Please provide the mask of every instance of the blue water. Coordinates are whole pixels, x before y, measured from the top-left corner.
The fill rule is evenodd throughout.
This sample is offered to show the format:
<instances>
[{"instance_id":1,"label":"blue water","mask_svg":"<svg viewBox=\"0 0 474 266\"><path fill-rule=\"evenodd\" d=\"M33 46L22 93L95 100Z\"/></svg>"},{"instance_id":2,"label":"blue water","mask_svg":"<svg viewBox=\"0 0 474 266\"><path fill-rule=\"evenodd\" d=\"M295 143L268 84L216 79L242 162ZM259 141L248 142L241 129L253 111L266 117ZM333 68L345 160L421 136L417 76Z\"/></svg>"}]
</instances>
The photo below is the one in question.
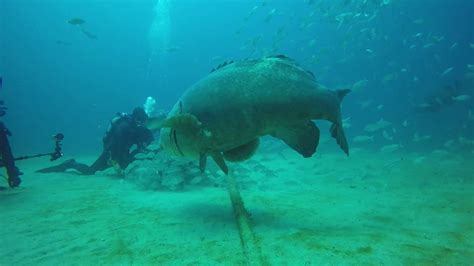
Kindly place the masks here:
<instances>
[{"instance_id":1,"label":"blue water","mask_svg":"<svg viewBox=\"0 0 474 266\"><path fill-rule=\"evenodd\" d=\"M456 156L460 154L467 161L474 153L474 0L177 0L0 0L0 76L4 79L0 97L8 108L6 116L1 118L12 133L11 144L15 156L53 151L51 135L58 132L64 133L63 150L67 157L96 156L102 149L102 138L116 112L130 112L135 106L142 106L149 95L157 100L157 109L170 110L184 91L225 61L282 54L288 56L313 73L318 81L331 89L354 89L344 100L342 106L343 119L348 122L345 131L351 148L363 148L367 159L358 166L340 163L344 155L331 140L320 145L332 145L340 157L329 157L334 169L352 169L361 176L362 182L349 188L369 190L372 202L378 203L378 193L385 190L392 180L377 179L371 175L389 176L392 167L406 156L426 156L439 149L450 152L455 163L444 170L457 176L444 175L440 158L434 157L423 170L438 178L422 180L408 189L432 192L424 201L414 196L406 202L418 203L422 211L437 209L442 205L460 217L459 235L472 229L472 201L467 196L469 191L446 192L441 198L436 193L445 193L436 182L464 187L463 183L450 182L472 182L468 167ZM448 97L466 96L434 112L421 113L413 107L428 98L437 99L444 87L456 84L463 88L461 93ZM467 250L461 259L472 260L472 239L464 240L460 238L440 243L456 250ZM371 157L384 161L381 150L387 144L403 151L394 161L390 154L387 164L377 162L380 167L370 165ZM392 123L387 128L369 133L365 128L381 119ZM414 233L413 237L429 243L424 247L437 254L452 254L450 249L430 249L431 241ZM396 166L394 171L401 170L401 180L409 179L416 170ZM389 206L405 212L400 217L411 217L403 201ZM325 181L320 173L333 174L331 167L324 165L323 170L313 169L321 182ZM81 26L73 25L67 21L78 17L86 22ZM359 143L354 140L358 136L373 137L373 141ZM366 86L355 90L353 84L365 79ZM343 180L337 186L351 178L345 173L333 180ZM337 235L341 224L326 226ZM334 207L330 201L323 214L331 214ZM23 184L42 187L27 177ZM97 198L98 208L110 198ZM304 229L310 225L303 224L302 234L318 232ZM155 42L149 38L154 25L158 25L154 32ZM329 138L329 133L323 125L322 136ZM166 10L157 11L156 6L164 3ZM427 138L420 141L413 141L415 135ZM154 217L145 220L154 228ZM438 199L440 205L430 205L432 199ZM381 227L381 235L393 228ZM393 194L401 192L395 182ZM299 212L296 206L291 205L292 214ZM433 235L446 229L435 227ZM425 257L415 248L411 246L416 254ZM411 220L402 225L411 228ZM456 203L464 207L448 207ZM458 218L447 214L456 223ZM415 224L426 229L427 224ZM429 163L439 160L435 165Z\"/></svg>"},{"instance_id":2,"label":"blue water","mask_svg":"<svg viewBox=\"0 0 474 266\"><path fill-rule=\"evenodd\" d=\"M274 54L284 54L295 59L314 73L320 82L331 88L343 87L362 79L368 79L367 87L361 92L354 93L345 99L343 113L345 117L352 117L348 135L359 135L365 124L383 119L400 124L405 118L417 126L408 132L399 131L401 143L416 131L431 135L441 141L472 133L472 123L465 125L467 110L472 107L472 101L456 105L436 114L421 115L414 113L409 104L409 99L421 99L429 92L463 79L467 64L474 64L474 52L468 45L474 42L474 4L470 0L441 1L395 1L385 6L374 4L383 1L368 1L365 13L372 16L376 10L378 15L370 23L354 19L339 26L333 15L348 12L361 12L349 1L264 1L233 1L170 1L170 45L179 47L179 51L163 53L160 65L156 59L148 66L151 53L147 36L154 17L153 8L157 1L60 1L6 0L1 3L0 71L4 81L4 88L0 95L10 109L5 119L14 135L11 141L17 153L29 153L50 148L49 135L58 131L65 133L66 137L64 148L67 153L85 153L100 149L100 140L114 112L128 112L135 106L142 104L147 96L156 97L160 108L169 109L186 88L198 80L223 61ZM77 17L84 19L86 29L98 36L97 40L88 38L66 20ZM356 103L368 99L373 100L372 106L383 105L383 109L375 111L362 110ZM429 42L427 34L434 36L445 36L443 40L426 49L421 47ZM284 36L274 50L270 49L276 33L280 27ZM248 40L257 37L256 50L242 48ZM382 78L388 73L397 73L397 80L383 84ZM363 28L374 29L375 37L369 40L368 32L360 33ZM443 78L439 74L449 67L454 70ZM246 22L245 18L254 6L259 6ZM264 21L273 8L276 12L268 22ZM305 30L300 27L302 22L314 24ZM320 61L311 64L311 55L316 55ZM459 45L450 52L449 47L456 41ZM57 40L69 42L69 46L57 44ZM322 17L326 10L330 10L331 17ZM413 23L422 18L423 24ZM373 58L366 49L373 50ZM413 49L407 48L413 44L418 46ZM412 37L421 32L421 38ZM221 59L211 62L218 55ZM413 82L415 75L420 81ZM313 38L314 44L308 45Z\"/></svg>"}]
</instances>

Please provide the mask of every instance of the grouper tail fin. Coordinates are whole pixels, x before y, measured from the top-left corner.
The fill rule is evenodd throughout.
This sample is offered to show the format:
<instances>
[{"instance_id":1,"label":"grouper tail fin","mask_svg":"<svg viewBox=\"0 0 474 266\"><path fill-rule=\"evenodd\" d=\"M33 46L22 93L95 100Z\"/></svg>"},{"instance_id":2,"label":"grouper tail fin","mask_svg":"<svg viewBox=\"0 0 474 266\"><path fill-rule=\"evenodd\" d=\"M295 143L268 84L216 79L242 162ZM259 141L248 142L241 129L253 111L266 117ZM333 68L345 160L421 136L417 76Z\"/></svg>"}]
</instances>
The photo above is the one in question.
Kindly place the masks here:
<instances>
[{"instance_id":1,"label":"grouper tail fin","mask_svg":"<svg viewBox=\"0 0 474 266\"><path fill-rule=\"evenodd\" d=\"M341 118L339 116L339 120L337 123L333 123L330 129L331 136L335 138L337 143L346 154L349 155L349 149L347 140L345 136L345 135ZM343 99L351 90L347 89L339 89L341 90L336 90L336 93L339 100L339 103L341 103Z\"/></svg>"}]
</instances>

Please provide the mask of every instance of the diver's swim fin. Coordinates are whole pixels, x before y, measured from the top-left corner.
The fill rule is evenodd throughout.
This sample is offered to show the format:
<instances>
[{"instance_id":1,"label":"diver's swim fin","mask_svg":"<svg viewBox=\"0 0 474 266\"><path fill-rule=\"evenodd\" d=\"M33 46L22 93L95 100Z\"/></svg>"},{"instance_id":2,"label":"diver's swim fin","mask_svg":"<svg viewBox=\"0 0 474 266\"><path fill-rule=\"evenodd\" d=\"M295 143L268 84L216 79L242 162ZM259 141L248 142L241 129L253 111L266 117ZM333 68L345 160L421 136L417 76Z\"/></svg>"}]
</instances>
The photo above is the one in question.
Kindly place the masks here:
<instances>
[{"instance_id":1,"label":"diver's swim fin","mask_svg":"<svg viewBox=\"0 0 474 266\"><path fill-rule=\"evenodd\" d=\"M74 164L75 166L76 162L74 159L69 159L71 160L67 160L58 165L41 169L40 169L34 172L39 173L53 173L64 172L68 169L70 169Z\"/></svg>"}]
</instances>

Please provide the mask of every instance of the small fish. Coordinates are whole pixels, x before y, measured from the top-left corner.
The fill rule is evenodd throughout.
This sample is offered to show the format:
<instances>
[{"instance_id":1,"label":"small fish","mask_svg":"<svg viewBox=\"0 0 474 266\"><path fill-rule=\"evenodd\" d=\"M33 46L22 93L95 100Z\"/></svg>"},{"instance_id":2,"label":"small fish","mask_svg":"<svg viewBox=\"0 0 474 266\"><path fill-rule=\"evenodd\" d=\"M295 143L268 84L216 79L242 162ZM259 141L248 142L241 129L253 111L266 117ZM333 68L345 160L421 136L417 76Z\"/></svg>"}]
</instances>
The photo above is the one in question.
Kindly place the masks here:
<instances>
[{"instance_id":1,"label":"small fish","mask_svg":"<svg viewBox=\"0 0 474 266\"><path fill-rule=\"evenodd\" d=\"M423 34L422 33L418 33L412 36L416 38L423 36Z\"/></svg>"},{"instance_id":2,"label":"small fish","mask_svg":"<svg viewBox=\"0 0 474 266\"><path fill-rule=\"evenodd\" d=\"M395 73L390 73L385 75L382 79L382 82L385 84L389 83L397 79L398 77L398 73L393 72Z\"/></svg>"},{"instance_id":3,"label":"small fish","mask_svg":"<svg viewBox=\"0 0 474 266\"><path fill-rule=\"evenodd\" d=\"M443 40L444 40L445 36L438 36L440 37L436 36L433 36L433 39L437 42L439 43L440 42Z\"/></svg>"},{"instance_id":4,"label":"small fish","mask_svg":"<svg viewBox=\"0 0 474 266\"><path fill-rule=\"evenodd\" d=\"M402 127L407 127L409 124L408 120L404 120L402 124L404 126Z\"/></svg>"},{"instance_id":5,"label":"small fish","mask_svg":"<svg viewBox=\"0 0 474 266\"><path fill-rule=\"evenodd\" d=\"M429 135L419 136L418 132L415 132L415 133L412 139L413 142L418 142L427 140L431 139L431 136Z\"/></svg>"},{"instance_id":6,"label":"small fish","mask_svg":"<svg viewBox=\"0 0 474 266\"><path fill-rule=\"evenodd\" d=\"M425 160L427 158L424 156L420 156L416 158L413 160L414 165L415 164L418 164Z\"/></svg>"},{"instance_id":7,"label":"small fish","mask_svg":"<svg viewBox=\"0 0 474 266\"><path fill-rule=\"evenodd\" d=\"M452 67L450 67L446 69L439 75L442 77L450 73L455 68Z\"/></svg>"},{"instance_id":8,"label":"small fish","mask_svg":"<svg viewBox=\"0 0 474 266\"><path fill-rule=\"evenodd\" d=\"M280 26L277 30L276 35L279 36L284 35L285 29L285 27L284 26Z\"/></svg>"},{"instance_id":9,"label":"small fish","mask_svg":"<svg viewBox=\"0 0 474 266\"><path fill-rule=\"evenodd\" d=\"M385 130L384 129L382 134L384 138L391 141L393 140L393 136L392 136Z\"/></svg>"},{"instance_id":10,"label":"small fish","mask_svg":"<svg viewBox=\"0 0 474 266\"><path fill-rule=\"evenodd\" d=\"M400 149L401 147L401 145L397 144L389 144L391 145L386 145L381 148L380 151L386 153L391 153L396 151Z\"/></svg>"},{"instance_id":11,"label":"small fish","mask_svg":"<svg viewBox=\"0 0 474 266\"><path fill-rule=\"evenodd\" d=\"M458 140L459 143L464 146L473 146L474 144L474 140L471 140L467 138L463 137L459 137Z\"/></svg>"},{"instance_id":12,"label":"small fish","mask_svg":"<svg viewBox=\"0 0 474 266\"><path fill-rule=\"evenodd\" d=\"M412 22L415 24L423 24L424 23L424 19L420 18L415 20Z\"/></svg>"},{"instance_id":13,"label":"small fish","mask_svg":"<svg viewBox=\"0 0 474 266\"><path fill-rule=\"evenodd\" d=\"M470 43L470 48L474 49L474 43Z\"/></svg>"},{"instance_id":14,"label":"small fish","mask_svg":"<svg viewBox=\"0 0 474 266\"><path fill-rule=\"evenodd\" d=\"M364 127L364 131L369 132L375 132L379 130L383 129L391 125L391 123L387 121L382 118L380 120L375 123L369 124L368 124Z\"/></svg>"},{"instance_id":15,"label":"small fish","mask_svg":"<svg viewBox=\"0 0 474 266\"><path fill-rule=\"evenodd\" d=\"M216 56L212 57L210 61L213 63L225 61L223 60L225 59L221 56Z\"/></svg>"},{"instance_id":16,"label":"small fish","mask_svg":"<svg viewBox=\"0 0 474 266\"><path fill-rule=\"evenodd\" d=\"M306 29L307 29L311 28L314 24L314 22L311 22L307 24L305 28Z\"/></svg>"},{"instance_id":17,"label":"small fish","mask_svg":"<svg viewBox=\"0 0 474 266\"><path fill-rule=\"evenodd\" d=\"M474 80L474 72L468 72L464 74L464 78L467 80Z\"/></svg>"},{"instance_id":18,"label":"small fish","mask_svg":"<svg viewBox=\"0 0 474 266\"><path fill-rule=\"evenodd\" d=\"M415 46L414 44L410 46L409 49L411 49L411 50L415 48L416 48L416 44Z\"/></svg>"},{"instance_id":19,"label":"small fish","mask_svg":"<svg viewBox=\"0 0 474 266\"><path fill-rule=\"evenodd\" d=\"M399 71L403 72L407 72L408 70L405 68L403 68Z\"/></svg>"},{"instance_id":20,"label":"small fish","mask_svg":"<svg viewBox=\"0 0 474 266\"><path fill-rule=\"evenodd\" d=\"M257 11L258 7L259 6L254 6L250 12L249 10L249 12L245 18L244 19L245 21L249 20L252 15Z\"/></svg>"},{"instance_id":21,"label":"small fish","mask_svg":"<svg viewBox=\"0 0 474 266\"><path fill-rule=\"evenodd\" d=\"M273 17L276 11L276 10L274 7L267 15L265 19L264 18L264 22L269 22Z\"/></svg>"},{"instance_id":22,"label":"small fish","mask_svg":"<svg viewBox=\"0 0 474 266\"><path fill-rule=\"evenodd\" d=\"M374 100L369 100L371 99L365 101L361 101L357 103L362 107L360 108L364 109L371 105L373 101Z\"/></svg>"},{"instance_id":23,"label":"small fish","mask_svg":"<svg viewBox=\"0 0 474 266\"><path fill-rule=\"evenodd\" d=\"M450 154L449 152L443 149L437 149L431 152L431 154L435 156L449 156Z\"/></svg>"},{"instance_id":24,"label":"small fish","mask_svg":"<svg viewBox=\"0 0 474 266\"><path fill-rule=\"evenodd\" d=\"M351 117L346 118L342 119L343 128L350 128L351 126L351 122L350 124Z\"/></svg>"},{"instance_id":25,"label":"small fish","mask_svg":"<svg viewBox=\"0 0 474 266\"><path fill-rule=\"evenodd\" d=\"M470 71L474 72L474 65L468 64L467 66L469 70Z\"/></svg>"},{"instance_id":26,"label":"small fish","mask_svg":"<svg viewBox=\"0 0 474 266\"><path fill-rule=\"evenodd\" d=\"M465 94L462 95L454 96L453 95L452 100L462 102L468 101L472 98L470 97L472 96Z\"/></svg>"},{"instance_id":27,"label":"small fish","mask_svg":"<svg viewBox=\"0 0 474 266\"><path fill-rule=\"evenodd\" d=\"M374 54L374 51L370 49L366 49L365 51L371 54Z\"/></svg>"},{"instance_id":28,"label":"small fish","mask_svg":"<svg viewBox=\"0 0 474 266\"><path fill-rule=\"evenodd\" d=\"M367 79L364 79L360 80L356 82L352 85L352 90L356 91L359 90L360 90L366 87L368 83L368 80Z\"/></svg>"},{"instance_id":29,"label":"small fish","mask_svg":"<svg viewBox=\"0 0 474 266\"><path fill-rule=\"evenodd\" d=\"M84 20L80 18L74 18L67 21L67 22L72 25L81 25L85 23L85 20Z\"/></svg>"},{"instance_id":30,"label":"small fish","mask_svg":"<svg viewBox=\"0 0 474 266\"><path fill-rule=\"evenodd\" d=\"M416 76L413 77L413 82L418 82L419 80L420 79Z\"/></svg>"},{"instance_id":31,"label":"small fish","mask_svg":"<svg viewBox=\"0 0 474 266\"><path fill-rule=\"evenodd\" d=\"M451 140L446 141L443 145L445 148L450 149L454 148L455 146L455 140L453 139L449 139Z\"/></svg>"},{"instance_id":32,"label":"small fish","mask_svg":"<svg viewBox=\"0 0 474 266\"><path fill-rule=\"evenodd\" d=\"M468 119L470 120L474 120L474 114L470 108L468 111Z\"/></svg>"},{"instance_id":33,"label":"small fish","mask_svg":"<svg viewBox=\"0 0 474 266\"><path fill-rule=\"evenodd\" d=\"M254 12L255 14L255 12L258 8L258 6L254 6L250 12L249 11L249 15L252 15Z\"/></svg>"},{"instance_id":34,"label":"small fish","mask_svg":"<svg viewBox=\"0 0 474 266\"><path fill-rule=\"evenodd\" d=\"M457 47L458 45L458 43L456 42L454 43L453 43L449 49L451 51Z\"/></svg>"},{"instance_id":35,"label":"small fish","mask_svg":"<svg viewBox=\"0 0 474 266\"><path fill-rule=\"evenodd\" d=\"M381 104L377 106L378 111L379 110L383 109L384 105L382 104Z\"/></svg>"},{"instance_id":36,"label":"small fish","mask_svg":"<svg viewBox=\"0 0 474 266\"><path fill-rule=\"evenodd\" d=\"M61 40L57 40L56 43L56 44L60 45L69 46L73 44L70 42L66 42Z\"/></svg>"},{"instance_id":37,"label":"small fish","mask_svg":"<svg viewBox=\"0 0 474 266\"><path fill-rule=\"evenodd\" d=\"M177 52L181 50L181 48L176 46L169 46L171 47L167 47L165 50L165 51L170 53L175 52Z\"/></svg>"},{"instance_id":38,"label":"small fish","mask_svg":"<svg viewBox=\"0 0 474 266\"><path fill-rule=\"evenodd\" d=\"M364 135L361 135L357 136L352 140L357 143L361 143L370 142L374 140L374 137L372 136Z\"/></svg>"},{"instance_id":39,"label":"small fish","mask_svg":"<svg viewBox=\"0 0 474 266\"><path fill-rule=\"evenodd\" d=\"M97 40L98 38L98 37L90 32L86 31L85 29L81 29L81 32L91 39Z\"/></svg>"},{"instance_id":40,"label":"small fish","mask_svg":"<svg viewBox=\"0 0 474 266\"><path fill-rule=\"evenodd\" d=\"M434 43L428 43L424 45L423 48L424 49L430 48L430 47L434 46Z\"/></svg>"},{"instance_id":41,"label":"small fish","mask_svg":"<svg viewBox=\"0 0 474 266\"><path fill-rule=\"evenodd\" d=\"M432 105L428 103L425 102L420 104L415 105L415 107L423 109L426 109L432 107Z\"/></svg>"},{"instance_id":42,"label":"small fish","mask_svg":"<svg viewBox=\"0 0 474 266\"><path fill-rule=\"evenodd\" d=\"M372 20L377 17L378 11L379 10L376 10L371 17L370 16L367 20L367 22L373 21Z\"/></svg>"}]
</instances>

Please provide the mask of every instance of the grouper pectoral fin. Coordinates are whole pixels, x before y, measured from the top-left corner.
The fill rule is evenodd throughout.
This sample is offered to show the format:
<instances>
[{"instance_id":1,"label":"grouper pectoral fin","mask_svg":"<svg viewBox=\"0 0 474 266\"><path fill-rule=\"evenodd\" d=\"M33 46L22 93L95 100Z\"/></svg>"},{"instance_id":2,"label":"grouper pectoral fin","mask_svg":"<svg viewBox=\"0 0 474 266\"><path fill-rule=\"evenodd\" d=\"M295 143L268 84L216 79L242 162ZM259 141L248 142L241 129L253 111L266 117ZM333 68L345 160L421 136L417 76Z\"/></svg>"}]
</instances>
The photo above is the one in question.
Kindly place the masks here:
<instances>
[{"instance_id":1,"label":"grouper pectoral fin","mask_svg":"<svg viewBox=\"0 0 474 266\"><path fill-rule=\"evenodd\" d=\"M286 144L306 158L312 156L316 150L319 142L320 131L312 121L308 121L300 124L293 125L283 128L278 129L273 136L282 139Z\"/></svg>"},{"instance_id":2,"label":"grouper pectoral fin","mask_svg":"<svg viewBox=\"0 0 474 266\"><path fill-rule=\"evenodd\" d=\"M201 172L203 173L205 171L207 162L207 155L203 153L200 154L199 163L199 167Z\"/></svg>"},{"instance_id":3,"label":"grouper pectoral fin","mask_svg":"<svg viewBox=\"0 0 474 266\"><path fill-rule=\"evenodd\" d=\"M226 161L237 162L246 160L250 158L255 152L257 149L259 145L259 140L257 137L256 139L237 147L227 151L223 152L223 155Z\"/></svg>"},{"instance_id":4,"label":"grouper pectoral fin","mask_svg":"<svg viewBox=\"0 0 474 266\"><path fill-rule=\"evenodd\" d=\"M211 155L212 159L213 158L216 163L220 168L227 176L228 172L228 168L224 160L223 156L221 152L215 152L211 153Z\"/></svg>"}]
</instances>

